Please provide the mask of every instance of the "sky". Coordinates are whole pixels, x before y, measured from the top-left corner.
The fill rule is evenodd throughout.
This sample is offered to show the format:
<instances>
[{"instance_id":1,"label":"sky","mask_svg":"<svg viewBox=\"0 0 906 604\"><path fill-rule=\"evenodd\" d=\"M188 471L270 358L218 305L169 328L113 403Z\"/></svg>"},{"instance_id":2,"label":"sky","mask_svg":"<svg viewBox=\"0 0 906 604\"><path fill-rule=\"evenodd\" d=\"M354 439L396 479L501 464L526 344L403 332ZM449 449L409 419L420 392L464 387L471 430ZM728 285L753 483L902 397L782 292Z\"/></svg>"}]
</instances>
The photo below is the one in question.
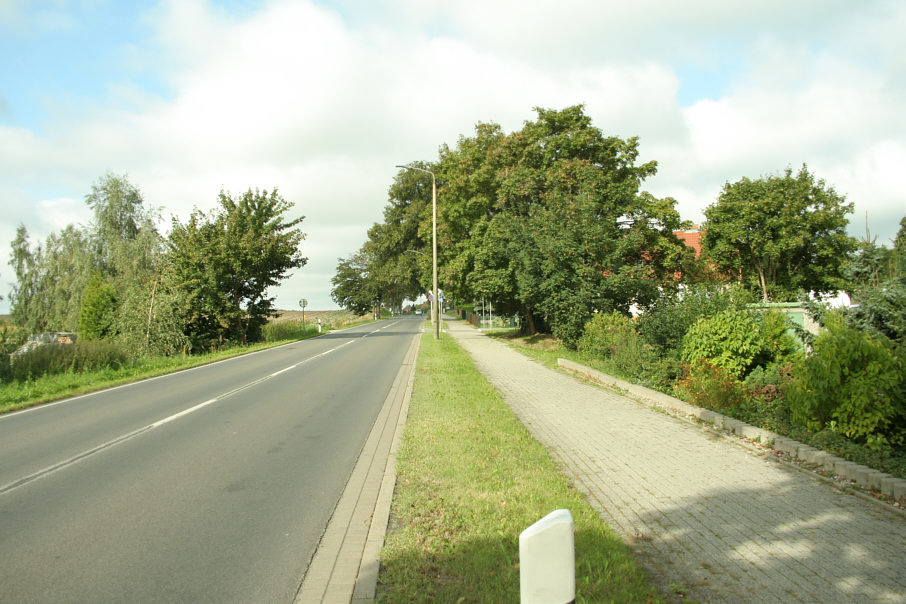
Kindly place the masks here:
<instances>
[{"instance_id":1,"label":"sky","mask_svg":"<svg viewBox=\"0 0 906 604\"><path fill-rule=\"evenodd\" d=\"M650 0L257 0L0 0L0 296L0 314L8 312L13 271L7 261L17 225L24 224L36 243L71 223L87 224L91 217L83 198L105 173L124 174L142 192L147 207L160 208L165 222L215 208L218 193L277 188L303 219L305 265L274 290L278 308L294 309L304 297L312 310L337 308L329 293L338 259L356 252L382 214L398 164L437 160L439 147L473 134L476 123L498 122L507 133L536 118L534 107L560 109L580 103L604 135L640 138L640 161L657 160L659 172L642 186L654 195L675 197L681 217L699 223L726 183L796 170L803 164L854 205L849 234L889 245L906 210L906 35L906 3L895 0L759 0L750 2Z\"/></svg>"}]
</instances>

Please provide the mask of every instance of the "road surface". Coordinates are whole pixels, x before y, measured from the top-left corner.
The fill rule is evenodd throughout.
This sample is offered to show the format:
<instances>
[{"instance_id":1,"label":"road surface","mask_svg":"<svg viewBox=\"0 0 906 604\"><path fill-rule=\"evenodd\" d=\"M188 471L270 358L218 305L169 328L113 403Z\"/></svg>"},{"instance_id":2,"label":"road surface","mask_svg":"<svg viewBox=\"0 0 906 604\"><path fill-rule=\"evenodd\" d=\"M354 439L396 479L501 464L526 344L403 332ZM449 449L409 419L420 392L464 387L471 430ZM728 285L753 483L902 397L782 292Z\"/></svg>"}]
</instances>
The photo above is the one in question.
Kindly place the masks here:
<instances>
[{"instance_id":1,"label":"road surface","mask_svg":"<svg viewBox=\"0 0 906 604\"><path fill-rule=\"evenodd\" d=\"M376 323L174 374L0 417L0 602L291 602L377 414L413 338L424 323L418 319L398 319Z\"/></svg>"}]
</instances>

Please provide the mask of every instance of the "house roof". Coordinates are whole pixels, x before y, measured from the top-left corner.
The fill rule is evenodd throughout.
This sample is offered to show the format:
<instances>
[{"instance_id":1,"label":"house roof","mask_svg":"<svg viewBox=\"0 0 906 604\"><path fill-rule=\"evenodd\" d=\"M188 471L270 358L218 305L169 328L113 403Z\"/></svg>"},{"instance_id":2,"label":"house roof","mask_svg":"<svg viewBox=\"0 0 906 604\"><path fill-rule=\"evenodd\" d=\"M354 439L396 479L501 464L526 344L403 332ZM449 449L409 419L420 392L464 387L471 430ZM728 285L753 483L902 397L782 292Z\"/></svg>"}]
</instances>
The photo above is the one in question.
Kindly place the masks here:
<instances>
[{"instance_id":1,"label":"house roof","mask_svg":"<svg viewBox=\"0 0 906 604\"><path fill-rule=\"evenodd\" d=\"M673 231L674 235L695 251L696 258L700 256L702 250L701 245L701 238L703 234L699 229L692 229L690 230L679 230Z\"/></svg>"}]
</instances>

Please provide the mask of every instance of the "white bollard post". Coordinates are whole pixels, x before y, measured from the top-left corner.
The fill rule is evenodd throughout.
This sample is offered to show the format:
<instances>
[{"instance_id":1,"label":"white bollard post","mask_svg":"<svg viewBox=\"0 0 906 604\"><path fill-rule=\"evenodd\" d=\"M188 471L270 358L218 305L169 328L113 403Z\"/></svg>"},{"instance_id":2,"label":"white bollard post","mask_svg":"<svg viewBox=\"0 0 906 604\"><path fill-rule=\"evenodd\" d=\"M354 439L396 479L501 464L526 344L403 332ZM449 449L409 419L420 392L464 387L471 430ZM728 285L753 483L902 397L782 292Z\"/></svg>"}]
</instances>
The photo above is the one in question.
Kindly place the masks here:
<instances>
[{"instance_id":1,"label":"white bollard post","mask_svg":"<svg viewBox=\"0 0 906 604\"><path fill-rule=\"evenodd\" d=\"M574 523L569 510L561 509L549 514L521 533L519 538L520 556L520 588L521 604L567 604L575 601L575 576Z\"/></svg>"}]
</instances>

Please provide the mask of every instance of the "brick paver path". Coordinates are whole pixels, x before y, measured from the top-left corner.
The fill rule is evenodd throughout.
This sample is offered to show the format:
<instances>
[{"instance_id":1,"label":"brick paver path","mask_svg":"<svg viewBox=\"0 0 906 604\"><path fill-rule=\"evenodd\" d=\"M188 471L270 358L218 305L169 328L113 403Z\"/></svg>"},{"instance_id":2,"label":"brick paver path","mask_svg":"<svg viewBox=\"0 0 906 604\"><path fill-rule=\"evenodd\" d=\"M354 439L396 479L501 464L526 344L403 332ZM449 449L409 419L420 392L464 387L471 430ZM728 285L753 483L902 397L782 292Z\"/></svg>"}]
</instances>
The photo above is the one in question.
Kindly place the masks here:
<instances>
[{"instance_id":1,"label":"brick paver path","mask_svg":"<svg viewBox=\"0 0 906 604\"><path fill-rule=\"evenodd\" d=\"M906 519L901 514L839 491L824 482L727 441L705 429L651 409L629 399L546 368L461 322L449 321L449 330L536 438L548 448L610 526L632 544L644 566L669 594L687 589L686 597L704 602L848 602L871 601L906 602Z\"/></svg>"}]
</instances>

